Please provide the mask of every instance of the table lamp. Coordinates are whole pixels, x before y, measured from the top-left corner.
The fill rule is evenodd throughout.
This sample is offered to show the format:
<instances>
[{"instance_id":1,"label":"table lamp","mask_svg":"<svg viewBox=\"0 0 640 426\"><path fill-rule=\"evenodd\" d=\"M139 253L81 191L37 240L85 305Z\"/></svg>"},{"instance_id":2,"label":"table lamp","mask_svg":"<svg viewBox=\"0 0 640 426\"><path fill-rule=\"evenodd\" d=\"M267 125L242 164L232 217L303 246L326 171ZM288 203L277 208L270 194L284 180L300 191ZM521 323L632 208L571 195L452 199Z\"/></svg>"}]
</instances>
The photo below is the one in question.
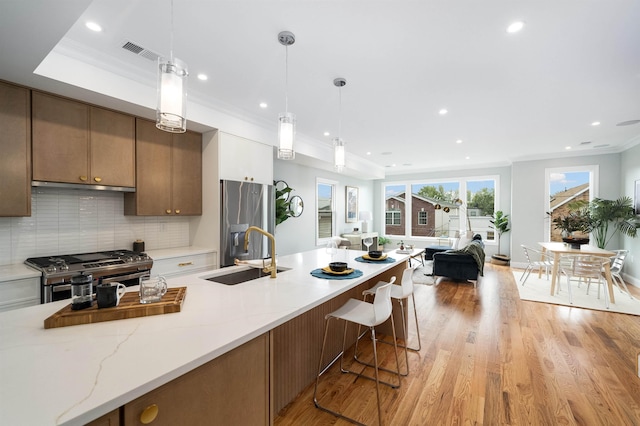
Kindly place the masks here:
<instances>
[{"instance_id":1,"label":"table lamp","mask_svg":"<svg viewBox=\"0 0 640 426\"><path fill-rule=\"evenodd\" d=\"M360 211L359 214L359 220L362 221L362 233L366 233L370 232L369 227L369 222L372 218L372 213L368 211Z\"/></svg>"}]
</instances>

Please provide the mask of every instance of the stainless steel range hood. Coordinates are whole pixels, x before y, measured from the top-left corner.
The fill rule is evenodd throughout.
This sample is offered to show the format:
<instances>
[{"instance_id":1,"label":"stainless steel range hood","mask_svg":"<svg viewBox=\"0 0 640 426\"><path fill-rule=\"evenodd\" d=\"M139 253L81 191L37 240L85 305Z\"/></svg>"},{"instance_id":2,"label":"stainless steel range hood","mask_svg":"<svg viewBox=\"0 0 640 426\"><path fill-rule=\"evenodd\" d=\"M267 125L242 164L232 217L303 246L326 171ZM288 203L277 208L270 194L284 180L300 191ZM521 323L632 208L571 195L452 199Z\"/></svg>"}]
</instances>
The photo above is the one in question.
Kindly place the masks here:
<instances>
[{"instance_id":1,"label":"stainless steel range hood","mask_svg":"<svg viewBox=\"0 0 640 426\"><path fill-rule=\"evenodd\" d=\"M36 181L32 181L32 186L38 187L61 188L71 189L96 190L106 191L125 192L134 192L137 190L133 187L111 186L99 185L79 184L52 182Z\"/></svg>"}]
</instances>

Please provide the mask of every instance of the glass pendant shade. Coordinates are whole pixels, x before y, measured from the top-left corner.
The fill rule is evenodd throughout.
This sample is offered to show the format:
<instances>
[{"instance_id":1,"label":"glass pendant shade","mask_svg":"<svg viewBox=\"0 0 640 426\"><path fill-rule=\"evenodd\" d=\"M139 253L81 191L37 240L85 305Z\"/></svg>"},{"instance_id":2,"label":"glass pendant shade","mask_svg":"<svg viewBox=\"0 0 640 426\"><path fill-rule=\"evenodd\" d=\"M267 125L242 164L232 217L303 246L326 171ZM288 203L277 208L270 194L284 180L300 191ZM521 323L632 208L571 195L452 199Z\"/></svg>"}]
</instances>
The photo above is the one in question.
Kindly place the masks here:
<instances>
[{"instance_id":1,"label":"glass pendant shade","mask_svg":"<svg viewBox=\"0 0 640 426\"><path fill-rule=\"evenodd\" d=\"M337 171L340 172L342 171L345 165L345 148L344 141L340 138L333 138L334 150L334 166Z\"/></svg>"},{"instance_id":2,"label":"glass pendant shade","mask_svg":"<svg viewBox=\"0 0 640 426\"><path fill-rule=\"evenodd\" d=\"M156 127L167 132L178 133L182 133L186 131L186 114L188 70L185 63L176 58L171 59L159 58L158 63L158 85L156 119Z\"/></svg>"},{"instance_id":3,"label":"glass pendant shade","mask_svg":"<svg viewBox=\"0 0 640 426\"><path fill-rule=\"evenodd\" d=\"M287 160L291 160L295 158L294 143L296 128L296 121L295 114L287 112L279 114L278 135L279 145L277 159Z\"/></svg>"}]
</instances>

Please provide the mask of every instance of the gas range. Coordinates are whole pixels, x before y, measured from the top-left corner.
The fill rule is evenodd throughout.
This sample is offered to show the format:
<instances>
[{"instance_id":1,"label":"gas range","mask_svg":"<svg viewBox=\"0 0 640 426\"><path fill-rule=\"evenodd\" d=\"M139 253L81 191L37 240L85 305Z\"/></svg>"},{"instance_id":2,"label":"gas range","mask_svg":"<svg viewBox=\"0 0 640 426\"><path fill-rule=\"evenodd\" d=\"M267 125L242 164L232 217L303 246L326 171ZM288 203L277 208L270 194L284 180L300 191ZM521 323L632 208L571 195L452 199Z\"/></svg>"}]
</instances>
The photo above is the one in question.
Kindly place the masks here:
<instances>
[{"instance_id":1,"label":"gas range","mask_svg":"<svg viewBox=\"0 0 640 426\"><path fill-rule=\"evenodd\" d=\"M42 273L41 286L41 303L46 303L70 297L70 283L71 277L84 273L93 275L94 282L101 278L103 283L114 282L120 282L129 286L138 284L139 277L150 273L154 261L145 253L138 253L128 250L115 250L90 253L85 253L66 255L59 255L28 258L24 263Z\"/></svg>"}]
</instances>

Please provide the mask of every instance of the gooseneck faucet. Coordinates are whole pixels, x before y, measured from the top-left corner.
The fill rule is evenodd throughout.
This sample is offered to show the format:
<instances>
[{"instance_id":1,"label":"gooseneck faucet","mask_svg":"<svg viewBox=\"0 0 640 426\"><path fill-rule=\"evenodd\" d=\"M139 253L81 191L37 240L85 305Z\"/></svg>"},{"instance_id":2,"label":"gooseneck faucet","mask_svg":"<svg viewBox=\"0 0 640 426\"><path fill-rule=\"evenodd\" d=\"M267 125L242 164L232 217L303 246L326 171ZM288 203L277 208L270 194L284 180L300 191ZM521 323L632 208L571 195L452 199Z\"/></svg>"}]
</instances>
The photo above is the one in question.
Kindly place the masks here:
<instances>
[{"instance_id":1,"label":"gooseneck faucet","mask_svg":"<svg viewBox=\"0 0 640 426\"><path fill-rule=\"evenodd\" d=\"M262 270L266 273L271 273L270 278L276 278L276 259L275 261L276 248L275 237L271 234L258 227L254 226L250 226L245 232L244 243L244 250L247 251L249 242L249 235L251 231L255 231L265 236L271 240L271 264Z\"/></svg>"}]
</instances>

